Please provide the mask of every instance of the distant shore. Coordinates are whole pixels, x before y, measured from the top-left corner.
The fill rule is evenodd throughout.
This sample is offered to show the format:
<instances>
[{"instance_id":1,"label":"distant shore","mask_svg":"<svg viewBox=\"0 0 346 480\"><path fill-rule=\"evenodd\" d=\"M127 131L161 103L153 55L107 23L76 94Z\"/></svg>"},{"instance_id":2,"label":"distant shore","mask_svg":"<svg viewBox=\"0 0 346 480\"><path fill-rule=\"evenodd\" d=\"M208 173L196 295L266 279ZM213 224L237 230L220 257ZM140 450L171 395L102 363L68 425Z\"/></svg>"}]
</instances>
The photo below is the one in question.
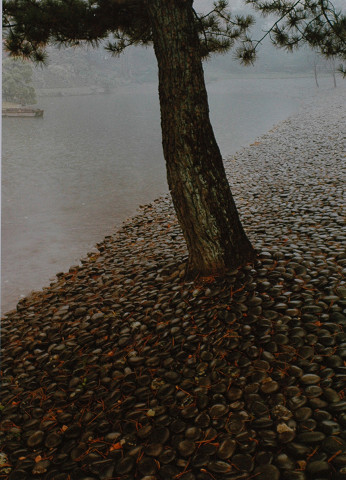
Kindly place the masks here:
<instances>
[{"instance_id":1,"label":"distant shore","mask_svg":"<svg viewBox=\"0 0 346 480\"><path fill-rule=\"evenodd\" d=\"M148 85L158 86L156 82L145 82L141 83L133 82L124 82L115 87L106 90L99 86L60 87L52 88L36 88L37 95L43 97L52 96L56 97L63 96L105 94L109 94L126 89L139 88ZM206 74L206 84L213 83L220 80L225 81L233 79L245 79L249 80L254 79L278 79L301 78L311 78L313 85L314 83L313 73L295 73L273 72L269 72L265 73L246 73L245 75L241 73L223 74L222 77L210 74ZM324 79L331 76L324 73L319 75L319 77Z\"/></svg>"}]
</instances>

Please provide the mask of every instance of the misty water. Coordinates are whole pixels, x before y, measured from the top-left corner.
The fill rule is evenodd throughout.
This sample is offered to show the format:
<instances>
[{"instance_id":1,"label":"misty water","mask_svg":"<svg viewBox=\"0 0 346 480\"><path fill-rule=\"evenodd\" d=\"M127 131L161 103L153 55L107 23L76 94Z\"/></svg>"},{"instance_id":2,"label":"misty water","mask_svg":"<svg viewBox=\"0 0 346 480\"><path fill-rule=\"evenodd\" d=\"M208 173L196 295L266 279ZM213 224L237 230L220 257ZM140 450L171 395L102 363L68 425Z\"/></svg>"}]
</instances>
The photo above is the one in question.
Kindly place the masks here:
<instances>
[{"instance_id":1,"label":"misty water","mask_svg":"<svg viewBox=\"0 0 346 480\"><path fill-rule=\"evenodd\" d=\"M77 263L94 245L135 212L140 204L148 203L167 191L164 162L162 153L157 85L149 85L120 87L118 92L108 95L78 96L40 98L38 106L44 109L44 118L3 118L2 183L2 313L14 308L20 297L48 285L57 272L68 270L69 266ZM238 78L212 82L208 86L212 123L223 155L228 156L250 143L273 126L298 110L302 101L316 92L313 78L266 79L265 78Z\"/></svg>"}]
</instances>

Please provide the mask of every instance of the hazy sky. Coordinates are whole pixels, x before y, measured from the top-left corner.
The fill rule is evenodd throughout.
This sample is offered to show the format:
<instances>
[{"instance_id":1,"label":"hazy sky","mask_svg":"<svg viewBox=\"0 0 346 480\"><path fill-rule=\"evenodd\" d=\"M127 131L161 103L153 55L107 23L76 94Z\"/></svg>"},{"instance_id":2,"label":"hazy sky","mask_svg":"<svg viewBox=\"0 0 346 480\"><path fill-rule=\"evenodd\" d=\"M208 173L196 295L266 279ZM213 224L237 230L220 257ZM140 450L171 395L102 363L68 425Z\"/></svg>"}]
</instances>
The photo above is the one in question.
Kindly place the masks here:
<instances>
[{"instance_id":1,"label":"hazy sky","mask_svg":"<svg viewBox=\"0 0 346 480\"><path fill-rule=\"evenodd\" d=\"M214 0L195 0L194 3L194 7L198 10L202 11L206 11L211 10L214 2ZM231 9L234 8L244 7L244 5L245 5L243 0L230 0L229 2L229 6Z\"/></svg>"},{"instance_id":2,"label":"hazy sky","mask_svg":"<svg viewBox=\"0 0 346 480\"><path fill-rule=\"evenodd\" d=\"M212 8L214 1L215 0L195 0L194 5L197 10L203 11L207 11L207 10ZM246 7L244 0L229 0L229 6L231 10L233 9L237 9ZM331 3L337 8L343 11L345 11L345 4L346 4L345 0L333 0ZM247 6L248 9L251 9L251 6Z\"/></svg>"}]
</instances>

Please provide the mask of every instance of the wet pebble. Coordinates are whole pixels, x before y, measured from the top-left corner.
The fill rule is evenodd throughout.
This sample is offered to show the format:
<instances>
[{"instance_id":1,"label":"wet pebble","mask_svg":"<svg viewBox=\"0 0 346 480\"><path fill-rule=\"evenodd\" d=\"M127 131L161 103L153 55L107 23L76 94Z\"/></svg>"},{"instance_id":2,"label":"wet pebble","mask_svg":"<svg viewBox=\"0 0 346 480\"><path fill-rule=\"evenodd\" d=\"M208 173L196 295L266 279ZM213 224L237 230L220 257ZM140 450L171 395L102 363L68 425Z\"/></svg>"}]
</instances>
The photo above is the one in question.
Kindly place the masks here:
<instances>
[{"instance_id":1,"label":"wet pebble","mask_svg":"<svg viewBox=\"0 0 346 480\"><path fill-rule=\"evenodd\" d=\"M31 435L29 437L27 440L27 445L32 448L35 447L36 447L41 444L43 440L45 435L43 431L38 430Z\"/></svg>"}]
</instances>

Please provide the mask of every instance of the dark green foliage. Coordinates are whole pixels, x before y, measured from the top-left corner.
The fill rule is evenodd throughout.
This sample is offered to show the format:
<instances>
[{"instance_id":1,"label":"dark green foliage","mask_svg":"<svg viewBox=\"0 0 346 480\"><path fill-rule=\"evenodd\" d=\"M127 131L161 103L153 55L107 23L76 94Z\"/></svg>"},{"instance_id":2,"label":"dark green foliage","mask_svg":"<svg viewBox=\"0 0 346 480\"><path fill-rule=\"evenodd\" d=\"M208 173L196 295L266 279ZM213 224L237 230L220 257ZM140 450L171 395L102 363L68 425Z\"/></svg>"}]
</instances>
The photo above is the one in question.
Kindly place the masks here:
<instances>
[{"instance_id":1,"label":"dark green foliage","mask_svg":"<svg viewBox=\"0 0 346 480\"><path fill-rule=\"evenodd\" d=\"M274 15L279 18L260 40L251 42L251 47L255 56L256 48L268 34L275 45L290 51L304 43L306 43L323 55L327 57L337 56L346 60L346 17L345 12L338 11L334 6L330 0L246 0L246 3L251 5L263 15Z\"/></svg>"},{"instance_id":2,"label":"dark green foliage","mask_svg":"<svg viewBox=\"0 0 346 480\"><path fill-rule=\"evenodd\" d=\"M22 56L40 62L45 60L44 48L47 44L70 45L77 45L83 42L95 45L111 33L118 35L125 32L131 37L140 39L144 42L148 38L149 32L148 23L145 18L145 10L141 2L120 2L109 0L90 1L78 0L7 0L3 7L3 24L8 33L5 46L13 56Z\"/></svg>"},{"instance_id":3,"label":"dark green foliage","mask_svg":"<svg viewBox=\"0 0 346 480\"><path fill-rule=\"evenodd\" d=\"M113 40L107 43L106 49L115 54L119 54L129 45L141 44L146 45L152 42L151 32L144 0L19 0L5 0L3 9L4 13L3 25L7 32L6 47L13 56L22 56L40 62L45 60L44 48L48 43L64 45L77 45L83 42L95 44L113 34ZM200 34L201 44L201 55L205 57L214 52L225 52L233 45L235 39L242 39L243 34L253 22L252 17L243 17L239 16L232 18L227 9L227 2L223 0L216 2L212 11L203 16L195 14L197 28Z\"/></svg>"},{"instance_id":4,"label":"dark green foliage","mask_svg":"<svg viewBox=\"0 0 346 480\"><path fill-rule=\"evenodd\" d=\"M108 41L106 49L115 54L119 54L129 45L142 44L146 45L152 43L152 34L147 12L147 0L3 0L3 24L6 36L6 49L14 56L22 56L38 62L44 62L46 44L71 45L86 43L94 45L112 35L112 41ZM199 33L201 47L200 53L203 58L213 53L224 53L234 46L236 40L240 45L236 51L236 56L245 64L253 63L256 57L258 46L268 34L274 44L290 51L304 43L308 44L326 57L335 56L346 59L346 15L336 10L330 0L243 0L264 15L275 15L278 19L262 38L256 41L248 37L248 30L255 20L250 16L235 16L230 13L227 0L217 0L209 13L201 15L194 11L196 26Z\"/></svg>"}]
</instances>

